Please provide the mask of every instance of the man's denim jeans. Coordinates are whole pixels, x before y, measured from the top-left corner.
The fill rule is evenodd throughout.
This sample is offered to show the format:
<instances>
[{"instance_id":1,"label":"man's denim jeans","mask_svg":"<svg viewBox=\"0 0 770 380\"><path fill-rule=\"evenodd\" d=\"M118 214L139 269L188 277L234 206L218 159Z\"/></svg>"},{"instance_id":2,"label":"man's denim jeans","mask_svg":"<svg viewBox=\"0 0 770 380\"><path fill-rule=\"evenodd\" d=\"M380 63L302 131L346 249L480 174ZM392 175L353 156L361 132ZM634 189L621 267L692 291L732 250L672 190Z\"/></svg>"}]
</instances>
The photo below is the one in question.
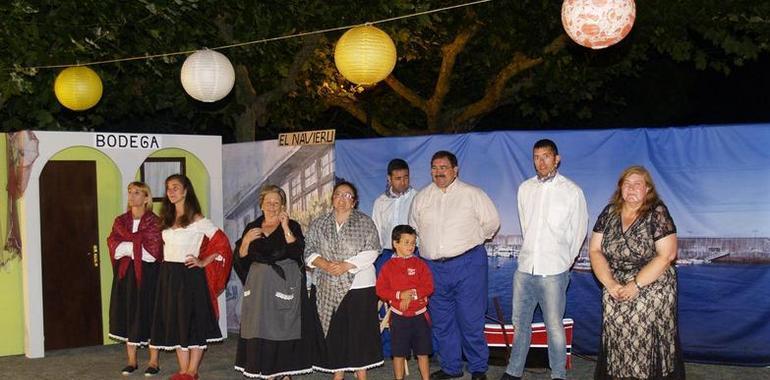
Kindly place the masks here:
<instances>
[{"instance_id":1,"label":"man's denim jeans","mask_svg":"<svg viewBox=\"0 0 770 380\"><path fill-rule=\"evenodd\" d=\"M566 378L566 339L563 324L563 320L566 304L566 291L570 278L570 272L566 271L560 274L546 276L534 275L516 271L513 282L512 321L515 331L515 337L506 373L515 376L522 376L527 355L529 350L531 335L531 325L536 305L540 305L546 327L548 339L548 352L552 378Z\"/></svg>"}]
</instances>

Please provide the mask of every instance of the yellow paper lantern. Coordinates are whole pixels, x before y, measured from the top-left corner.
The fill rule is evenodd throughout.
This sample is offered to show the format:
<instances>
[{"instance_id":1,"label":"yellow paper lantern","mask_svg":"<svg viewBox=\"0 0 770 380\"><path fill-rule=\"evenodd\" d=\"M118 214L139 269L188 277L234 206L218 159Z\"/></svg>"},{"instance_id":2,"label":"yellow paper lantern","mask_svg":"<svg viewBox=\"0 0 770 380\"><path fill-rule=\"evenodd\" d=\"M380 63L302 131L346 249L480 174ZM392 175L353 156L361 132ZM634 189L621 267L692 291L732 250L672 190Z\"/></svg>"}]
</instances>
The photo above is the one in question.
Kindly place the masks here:
<instances>
[{"instance_id":1,"label":"yellow paper lantern","mask_svg":"<svg viewBox=\"0 0 770 380\"><path fill-rule=\"evenodd\" d=\"M182 67L180 75L181 82L183 87L188 94L195 99L204 102L215 102L227 96L234 86L235 78L234 68L228 58L224 55L218 52L211 50L200 50L187 57Z\"/></svg>"},{"instance_id":2,"label":"yellow paper lantern","mask_svg":"<svg viewBox=\"0 0 770 380\"><path fill-rule=\"evenodd\" d=\"M103 89L101 80L97 73L88 67L82 66L76 66L67 68L60 72L55 80L54 87L55 94L59 102L66 108L76 111L81 111L89 109L98 103L102 95Z\"/></svg>"},{"instance_id":3,"label":"yellow paper lantern","mask_svg":"<svg viewBox=\"0 0 770 380\"><path fill-rule=\"evenodd\" d=\"M564 0L561 12L563 28L572 40L581 45L593 49L601 49L615 44L623 39L632 29L636 16L635 4L633 0Z\"/></svg>"},{"instance_id":4,"label":"yellow paper lantern","mask_svg":"<svg viewBox=\"0 0 770 380\"><path fill-rule=\"evenodd\" d=\"M370 85L385 79L391 72L395 66L397 55L395 44L386 32L375 27L367 25L353 28L344 33L337 43L334 52L335 65L341 74L349 81L361 85Z\"/></svg>"}]
</instances>

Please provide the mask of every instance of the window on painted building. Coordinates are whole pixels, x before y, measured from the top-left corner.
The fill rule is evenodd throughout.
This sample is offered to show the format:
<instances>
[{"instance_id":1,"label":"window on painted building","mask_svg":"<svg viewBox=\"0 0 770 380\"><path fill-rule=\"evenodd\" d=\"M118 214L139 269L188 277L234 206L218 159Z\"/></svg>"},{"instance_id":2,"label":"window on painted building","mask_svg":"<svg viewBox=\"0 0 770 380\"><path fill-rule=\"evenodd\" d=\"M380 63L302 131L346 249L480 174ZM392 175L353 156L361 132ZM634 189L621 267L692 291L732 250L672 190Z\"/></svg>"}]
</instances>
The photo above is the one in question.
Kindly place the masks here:
<instances>
[{"instance_id":1,"label":"window on painted building","mask_svg":"<svg viewBox=\"0 0 770 380\"><path fill-rule=\"evenodd\" d=\"M323 184L321 188L321 196L326 198L327 199L331 198L331 195L333 191L334 184L332 180L330 180Z\"/></svg>"},{"instance_id":2,"label":"window on painted building","mask_svg":"<svg viewBox=\"0 0 770 380\"><path fill-rule=\"evenodd\" d=\"M300 195L301 189L301 184L300 177L298 176L294 176L291 180L291 190L290 195L292 200L296 200Z\"/></svg>"},{"instance_id":3,"label":"window on painted building","mask_svg":"<svg viewBox=\"0 0 770 380\"><path fill-rule=\"evenodd\" d=\"M321 177L324 177L333 174L333 161L332 150L328 150L321 158L320 162L321 164Z\"/></svg>"},{"instance_id":4,"label":"window on painted building","mask_svg":"<svg viewBox=\"0 0 770 380\"><path fill-rule=\"evenodd\" d=\"M315 185L317 182L316 171L316 167L315 162L312 162L304 171L304 183L305 189L311 188L311 186Z\"/></svg>"},{"instance_id":5,"label":"window on painted building","mask_svg":"<svg viewBox=\"0 0 770 380\"><path fill-rule=\"evenodd\" d=\"M310 209L313 205L313 201L317 199L317 196L315 191L309 191L305 196L305 207L306 209Z\"/></svg>"}]
</instances>

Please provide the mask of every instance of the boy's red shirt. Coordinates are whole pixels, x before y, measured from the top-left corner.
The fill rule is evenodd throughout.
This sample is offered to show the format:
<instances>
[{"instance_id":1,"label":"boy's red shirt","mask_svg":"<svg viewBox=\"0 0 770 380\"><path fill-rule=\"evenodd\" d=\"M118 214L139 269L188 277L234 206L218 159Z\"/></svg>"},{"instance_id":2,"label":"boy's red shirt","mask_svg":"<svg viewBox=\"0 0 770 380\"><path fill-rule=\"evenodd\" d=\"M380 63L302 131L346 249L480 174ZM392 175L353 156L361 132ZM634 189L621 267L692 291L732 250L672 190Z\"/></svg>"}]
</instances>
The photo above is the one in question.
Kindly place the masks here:
<instances>
[{"instance_id":1,"label":"boy's red shirt","mask_svg":"<svg viewBox=\"0 0 770 380\"><path fill-rule=\"evenodd\" d=\"M428 301L428 297L433 293L434 289L431 271L427 265L421 258L414 256L405 258L394 255L391 259L386 262L381 271L377 279L376 286L376 292L379 297L389 303L393 311L404 316L413 316L425 312ZM398 297L401 291L405 291L410 289L416 289L418 299L412 300L406 310L399 310L401 300Z\"/></svg>"}]
</instances>

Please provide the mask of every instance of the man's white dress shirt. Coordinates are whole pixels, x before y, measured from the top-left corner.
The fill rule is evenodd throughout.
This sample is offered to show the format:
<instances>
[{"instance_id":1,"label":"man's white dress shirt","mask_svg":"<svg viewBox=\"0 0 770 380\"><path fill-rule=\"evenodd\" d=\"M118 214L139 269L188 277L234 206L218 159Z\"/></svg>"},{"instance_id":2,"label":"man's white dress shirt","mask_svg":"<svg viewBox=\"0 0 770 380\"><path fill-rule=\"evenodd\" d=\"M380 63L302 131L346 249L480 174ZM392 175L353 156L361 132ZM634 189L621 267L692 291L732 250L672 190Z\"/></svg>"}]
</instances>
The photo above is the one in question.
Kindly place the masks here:
<instances>
[{"instance_id":1,"label":"man's white dress shirt","mask_svg":"<svg viewBox=\"0 0 770 380\"><path fill-rule=\"evenodd\" d=\"M518 258L518 271L536 275L555 275L569 270L578 254L585 239L588 219L586 202L582 190L571 180L557 173L553 179L542 182L535 176L520 184L518 191L518 209L523 238L523 243Z\"/></svg>"},{"instance_id":2,"label":"man's white dress shirt","mask_svg":"<svg viewBox=\"0 0 770 380\"><path fill-rule=\"evenodd\" d=\"M420 253L421 257L431 260L458 256L493 237L500 225L499 216L494 204L484 191L477 187L463 182L457 178L443 191L433 183L429 184L416 195L413 201L410 216L410 224L417 229L420 243Z\"/></svg>"},{"instance_id":3,"label":"man's white dress shirt","mask_svg":"<svg viewBox=\"0 0 770 380\"><path fill-rule=\"evenodd\" d=\"M387 192L382 194L375 200L372 211L372 218L378 231L382 248L388 249L392 249L392 231L395 226L409 223L409 212L414 197L418 192L410 186L404 194L396 195L392 192L392 188L389 188Z\"/></svg>"}]
</instances>

